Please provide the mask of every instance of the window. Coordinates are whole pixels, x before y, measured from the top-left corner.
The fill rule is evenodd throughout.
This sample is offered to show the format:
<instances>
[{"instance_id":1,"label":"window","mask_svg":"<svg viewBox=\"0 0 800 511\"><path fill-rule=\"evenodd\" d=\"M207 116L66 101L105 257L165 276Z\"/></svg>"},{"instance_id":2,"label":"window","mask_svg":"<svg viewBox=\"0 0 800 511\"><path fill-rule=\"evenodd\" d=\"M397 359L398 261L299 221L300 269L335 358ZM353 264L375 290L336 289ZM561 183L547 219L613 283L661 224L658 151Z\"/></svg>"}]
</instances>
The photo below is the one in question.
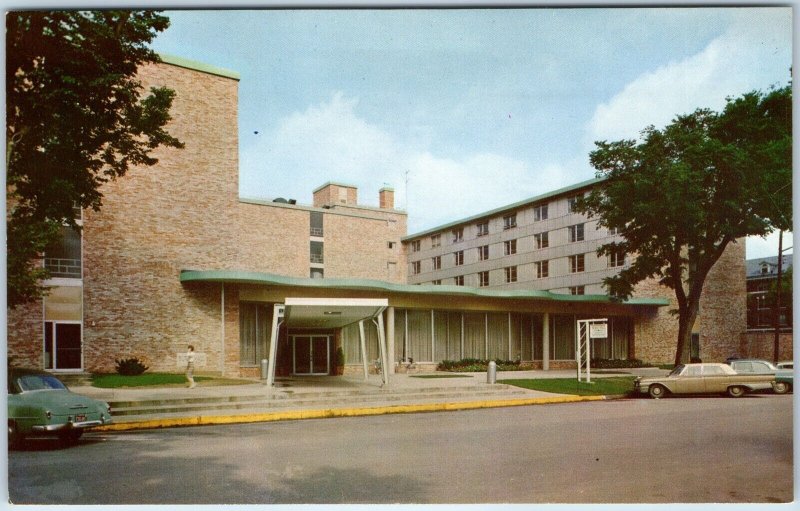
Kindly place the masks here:
<instances>
[{"instance_id":1,"label":"window","mask_svg":"<svg viewBox=\"0 0 800 511\"><path fill-rule=\"evenodd\" d=\"M241 302L239 306L240 365L253 367L258 365L260 361L268 356L271 331L272 315L272 305Z\"/></svg>"},{"instance_id":2,"label":"window","mask_svg":"<svg viewBox=\"0 0 800 511\"><path fill-rule=\"evenodd\" d=\"M548 219L548 204L536 206L534 208L534 221L540 221Z\"/></svg>"},{"instance_id":3,"label":"window","mask_svg":"<svg viewBox=\"0 0 800 511\"><path fill-rule=\"evenodd\" d=\"M477 236L479 237L484 236L489 234L489 224L487 220L486 222L482 222L477 224Z\"/></svg>"},{"instance_id":4,"label":"window","mask_svg":"<svg viewBox=\"0 0 800 511\"><path fill-rule=\"evenodd\" d=\"M505 272L506 282L509 283L516 282L517 280L517 266L510 266L512 267L508 267L504 268Z\"/></svg>"},{"instance_id":5,"label":"window","mask_svg":"<svg viewBox=\"0 0 800 511\"><path fill-rule=\"evenodd\" d=\"M433 264L433 270L440 270L441 268L441 256L436 256L432 258Z\"/></svg>"},{"instance_id":6,"label":"window","mask_svg":"<svg viewBox=\"0 0 800 511\"><path fill-rule=\"evenodd\" d=\"M310 236L322 237L324 235L323 224L323 213L314 211L310 212Z\"/></svg>"},{"instance_id":7,"label":"window","mask_svg":"<svg viewBox=\"0 0 800 511\"><path fill-rule=\"evenodd\" d=\"M612 252L609 256L609 267L615 267L624 266L625 262L625 252L620 250Z\"/></svg>"},{"instance_id":8,"label":"window","mask_svg":"<svg viewBox=\"0 0 800 511\"><path fill-rule=\"evenodd\" d=\"M569 241L572 242L584 241L584 224L579 224L568 227L569 233Z\"/></svg>"},{"instance_id":9,"label":"window","mask_svg":"<svg viewBox=\"0 0 800 511\"><path fill-rule=\"evenodd\" d=\"M421 241L419 240L415 240L410 243L412 253L417 252L419 252L421 247Z\"/></svg>"},{"instance_id":10,"label":"window","mask_svg":"<svg viewBox=\"0 0 800 511\"><path fill-rule=\"evenodd\" d=\"M415 261L411 263L412 267L412 274L415 275L419 274L421 271L421 261Z\"/></svg>"},{"instance_id":11,"label":"window","mask_svg":"<svg viewBox=\"0 0 800 511\"><path fill-rule=\"evenodd\" d=\"M45 267L50 273L50 277L71 278L81 278L81 232L74 228L67 226L60 227L60 237L52 244L45 249Z\"/></svg>"},{"instance_id":12,"label":"window","mask_svg":"<svg viewBox=\"0 0 800 511\"><path fill-rule=\"evenodd\" d=\"M483 271L478 274L479 278L479 286L481 287L485 287L489 285L489 272L487 271Z\"/></svg>"},{"instance_id":13,"label":"window","mask_svg":"<svg viewBox=\"0 0 800 511\"><path fill-rule=\"evenodd\" d=\"M539 233L534 235L535 245L537 249L541 249L549 247L549 237L548 232Z\"/></svg>"},{"instance_id":14,"label":"window","mask_svg":"<svg viewBox=\"0 0 800 511\"><path fill-rule=\"evenodd\" d=\"M548 277L549 271L549 263L548 259L543 261L539 261L535 263L536 274L537 278L544 278Z\"/></svg>"},{"instance_id":15,"label":"window","mask_svg":"<svg viewBox=\"0 0 800 511\"><path fill-rule=\"evenodd\" d=\"M568 213L572 213L576 212L576 208L577 200L581 198L582 196L583 195L579 195L568 198Z\"/></svg>"},{"instance_id":16,"label":"window","mask_svg":"<svg viewBox=\"0 0 800 511\"><path fill-rule=\"evenodd\" d=\"M614 227L608 229L608 235L612 236L615 235L619 234L619 229Z\"/></svg>"},{"instance_id":17,"label":"window","mask_svg":"<svg viewBox=\"0 0 800 511\"><path fill-rule=\"evenodd\" d=\"M324 269L320 268L311 268L310 271L310 278L324 278Z\"/></svg>"},{"instance_id":18,"label":"window","mask_svg":"<svg viewBox=\"0 0 800 511\"><path fill-rule=\"evenodd\" d=\"M479 260L481 261L488 260L489 256L489 245L486 245L478 247L479 255Z\"/></svg>"},{"instance_id":19,"label":"window","mask_svg":"<svg viewBox=\"0 0 800 511\"><path fill-rule=\"evenodd\" d=\"M463 228L458 228L452 230L453 243L458 243L462 241L463 241Z\"/></svg>"},{"instance_id":20,"label":"window","mask_svg":"<svg viewBox=\"0 0 800 511\"><path fill-rule=\"evenodd\" d=\"M82 328L80 323L66 323L49 321L45 321L45 330L44 369L80 369L82 366L82 347L81 349Z\"/></svg>"},{"instance_id":21,"label":"window","mask_svg":"<svg viewBox=\"0 0 800 511\"><path fill-rule=\"evenodd\" d=\"M436 234L431 236L431 244L432 248L440 247L441 245L441 236L440 234Z\"/></svg>"},{"instance_id":22,"label":"window","mask_svg":"<svg viewBox=\"0 0 800 511\"><path fill-rule=\"evenodd\" d=\"M516 241L518 240L509 240L504 242L504 253L506 256L516 254L517 250Z\"/></svg>"},{"instance_id":23,"label":"window","mask_svg":"<svg viewBox=\"0 0 800 511\"><path fill-rule=\"evenodd\" d=\"M312 241L310 243L310 263L324 263L323 248L324 244L322 242Z\"/></svg>"},{"instance_id":24,"label":"window","mask_svg":"<svg viewBox=\"0 0 800 511\"><path fill-rule=\"evenodd\" d=\"M387 244L389 249L394 249L394 247L395 243L391 241L390 240Z\"/></svg>"},{"instance_id":25,"label":"window","mask_svg":"<svg viewBox=\"0 0 800 511\"><path fill-rule=\"evenodd\" d=\"M454 281L455 285L460 286L464 286L464 277L463 275L459 275L454 278Z\"/></svg>"},{"instance_id":26,"label":"window","mask_svg":"<svg viewBox=\"0 0 800 511\"><path fill-rule=\"evenodd\" d=\"M584 254L576 254L578 255L569 256L570 265L570 269L571 273L576 273L585 271L585 258Z\"/></svg>"},{"instance_id":27,"label":"window","mask_svg":"<svg viewBox=\"0 0 800 511\"><path fill-rule=\"evenodd\" d=\"M441 285L442 283L443 282L439 279L432 281L432 284L435 285Z\"/></svg>"},{"instance_id":28,"label":"window","mask_svg":"<svg viewBox=\"0 0 800 511\"><path fill-rule=\"evenodd\" d=\"M504 230L505 230L516 227L517 226L516 219L516 212L515 214L504 216L503 221L504 219Z\"/></svg>"},{"instance_id":29,"label":"window","mask_svg":"<svg viewBox=\"0 0 800 511\"><path fill-rule=\"evenodd\" d=\"M573 295L584 295L585 293L585 286L574 286L569 288L570 294Z\"/></svg>"},{"instance_id":30,"label":"window","mask_svg":"<svg viewBox=\"0 0 800 511\"><path fill-rule=\"evenodd\" d=\"M464 254L463 249L462 251L458 251L454 253L454 264L455 266L459 266L464 264Z\"/></svg>"}]
</instances>

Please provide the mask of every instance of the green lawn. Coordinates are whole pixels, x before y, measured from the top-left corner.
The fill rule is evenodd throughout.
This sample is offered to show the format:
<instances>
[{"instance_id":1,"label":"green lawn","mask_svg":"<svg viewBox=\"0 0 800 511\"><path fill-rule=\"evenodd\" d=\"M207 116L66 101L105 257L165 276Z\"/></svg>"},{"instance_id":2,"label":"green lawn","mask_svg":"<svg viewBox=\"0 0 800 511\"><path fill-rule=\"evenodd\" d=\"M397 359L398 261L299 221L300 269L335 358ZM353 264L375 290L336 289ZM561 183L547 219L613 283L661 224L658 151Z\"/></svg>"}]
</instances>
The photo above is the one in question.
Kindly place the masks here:
<instances>
[{"instance_id":1,"label":"green lawn","mask_svg":"<svg viewBox=\"0 0 800 511\"><path fill-rule=\"evenodd\" d=\"M414 375L409 377L416 378L428 379L447 378L473 378L469 375L447 374L430 374L428 375Z\"/></svg>"},{"instance_id":2,"label":"green lawn","mask_svg":"<svg viewBox=\"0 0 800 511\"><path fill-rule=\"evenodd\" d=\"M499 383L507 384L538 391L585 396L600 395L620 395L630 393L633 389L633 381L636 377L630 376L628 377L605 377L593 379L591 383L579 382L574 378L534 379L508 379L500 380Z\"/></svg>"},{"instance_id":3,"label":"green lawn","mask_svg":"<svg viewBox=\"0 0 800 511\"><path fill-rule=\"evenodd\" d=\"M132 387L155 386L167 386L171 387L184 386L188 383L184 374L165 373L144 373L136 376L125 376L117 374L94 374L92 377L92 386L100 388L115 388ZM198 384L231 385L251 383L245 380L238 380L219 378L204 376L195 376L194 379Z\"/></svg>"}]
</instances>

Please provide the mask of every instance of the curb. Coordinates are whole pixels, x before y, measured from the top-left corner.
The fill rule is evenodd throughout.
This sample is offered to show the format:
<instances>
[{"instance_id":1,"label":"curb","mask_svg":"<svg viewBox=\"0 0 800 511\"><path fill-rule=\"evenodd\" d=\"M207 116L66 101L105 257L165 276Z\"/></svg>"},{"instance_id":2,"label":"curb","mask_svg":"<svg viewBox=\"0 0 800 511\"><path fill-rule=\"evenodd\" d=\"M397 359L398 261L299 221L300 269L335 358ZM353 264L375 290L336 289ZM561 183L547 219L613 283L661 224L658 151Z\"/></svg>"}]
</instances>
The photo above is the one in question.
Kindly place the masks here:
<instances>
[{"instance_id":1,"label":"curb","mask_svg":"<svg viewBox=\"0 0 800 511\"><path fill-rule=\"evenodd\" d=\"M195 426L233 424L345 417L368 416L391 414L467 410L489 408L568 403L616 399L620 396L565 396L549 398L531 398L503 400L438 403L352 408L297 410L278 412L237 415L211 416L199 416L153 419L148 420L114 423L94 428L91 430L108 432Z\"/></svg>"}]
</instances>

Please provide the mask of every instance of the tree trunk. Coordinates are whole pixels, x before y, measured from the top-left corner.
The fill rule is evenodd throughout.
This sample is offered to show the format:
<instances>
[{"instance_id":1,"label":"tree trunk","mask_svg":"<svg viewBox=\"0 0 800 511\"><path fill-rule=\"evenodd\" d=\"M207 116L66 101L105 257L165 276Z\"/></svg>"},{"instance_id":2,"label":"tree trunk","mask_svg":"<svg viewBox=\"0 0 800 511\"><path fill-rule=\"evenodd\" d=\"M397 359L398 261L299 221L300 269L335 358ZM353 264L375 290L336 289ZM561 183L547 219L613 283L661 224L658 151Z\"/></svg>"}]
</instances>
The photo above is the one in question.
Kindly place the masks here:
<instances>
[{"instance_id":1,"label":"tree trunk","mask_svg":"<svg viewBox=\"0 0 800 511\"><path fill-rule=\"evenodd\" d=\"M679 317L679 325L678 340L674 362L676 366L681 364L690 362L690 355L691 339L693 327L696 320L699 309L699 298L690 298L688 303L685 309L680 310Z\"/></svg>"}]
</instances>

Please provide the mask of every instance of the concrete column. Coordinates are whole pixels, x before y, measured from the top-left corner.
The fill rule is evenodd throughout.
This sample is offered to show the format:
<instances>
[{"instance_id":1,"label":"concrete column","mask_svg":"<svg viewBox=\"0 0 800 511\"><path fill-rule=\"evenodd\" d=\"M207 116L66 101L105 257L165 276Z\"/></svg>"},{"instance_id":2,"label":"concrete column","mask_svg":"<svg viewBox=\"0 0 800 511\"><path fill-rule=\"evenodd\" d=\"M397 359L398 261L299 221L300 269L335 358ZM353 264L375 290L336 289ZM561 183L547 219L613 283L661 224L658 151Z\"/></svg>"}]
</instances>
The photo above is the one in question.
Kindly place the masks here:
<instances>
[{"instance_id":1,"label":"concrete column","mask_svg":"<svg viewBox=\"0 0 800 511\"><path fill-rule=\"evenodd\" d=\"M394 307L390 306L386 309L386 326L387 346L388 370L389 374L394 374L396 362L395 357L395 311Z\"/></svg>"},{"instance_id":2,"label":"concrete column","mask_svg":"<svg viewBox=\"0 0 800 511\"><path fill-rule=\"evenodd\" d=\"M549 349L549 321L550 317L548 312L543 314L542 337L542 359L542 367L545 371L549 370L549 356L550 358Z\"/></svg>"},{"instance_id":3,"label":"concrete column","mask_svg":"<svg viewBox=\"0 0 800 511\"><path fill-rule=\"evenodd\" d=\"M359 331L360 345L362 357L363 370L364 374L364 379L368 381L368 365L366 345L365 339L364 320L360 320L359 323Z\"/></svg>"}]
</instances>

